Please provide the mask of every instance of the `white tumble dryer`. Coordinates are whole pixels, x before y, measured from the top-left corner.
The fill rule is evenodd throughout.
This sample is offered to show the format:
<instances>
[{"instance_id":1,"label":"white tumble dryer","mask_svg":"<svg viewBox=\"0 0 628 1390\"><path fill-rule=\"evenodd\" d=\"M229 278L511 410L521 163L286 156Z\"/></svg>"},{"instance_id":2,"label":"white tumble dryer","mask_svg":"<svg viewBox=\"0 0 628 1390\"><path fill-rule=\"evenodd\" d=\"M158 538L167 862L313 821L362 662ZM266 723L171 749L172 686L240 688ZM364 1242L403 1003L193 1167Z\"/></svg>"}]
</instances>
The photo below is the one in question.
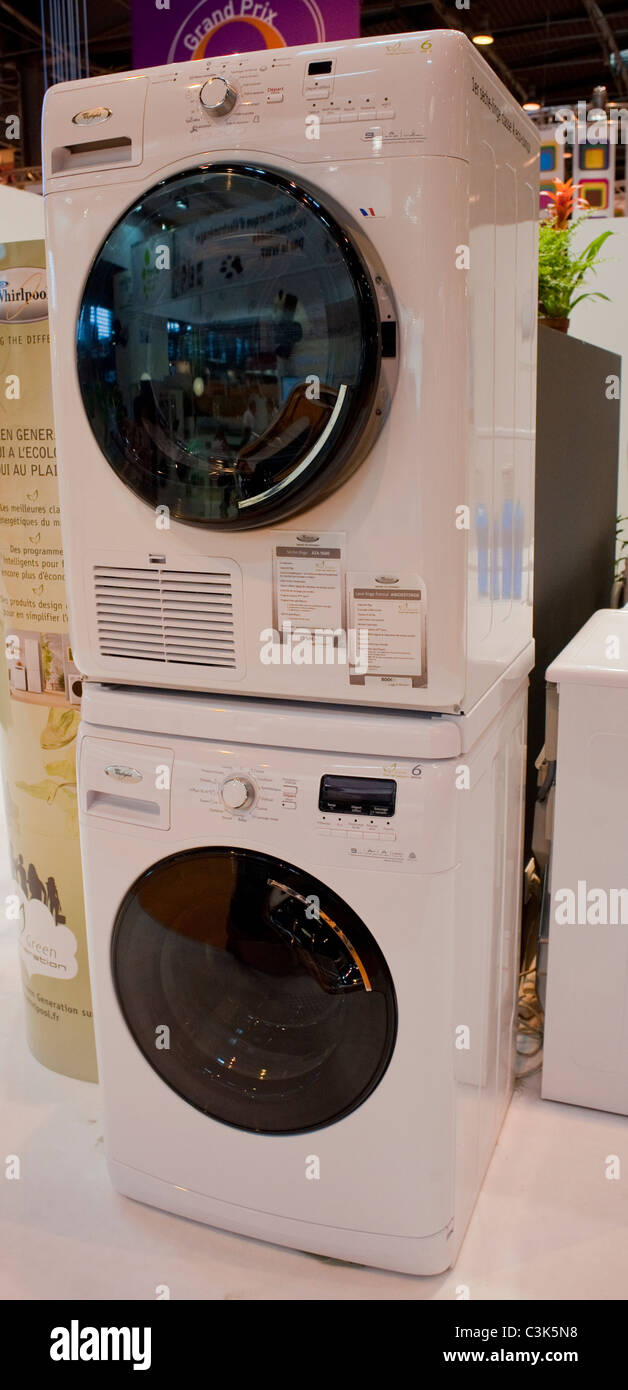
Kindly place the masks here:
<instances>
[{"instance_id":1,"label":"white tumble dryer","mask_svg":"<svg viewBox=\"0 0 628 1390\"><path fill-rule=\"evenodd\" d=\"M468 710L524 649L530 637L536 308L537 132L467 39L454 31L430 31L181 63L54 86L45 96L44 165L56 428L73 647L80 670L98 681L445 711Z\"/></svg>"},{"instance_id":2,"label":"white tumble dryer","mask_svg":"<svg viewBox=\"0 0 628 1390\"><path fill-rule=\"evenodd\" d=\"M80 814L90 964L108 1163L114 1186L132 1198L226 1229L309 1251L417 1274L444 1271L456 1256L509 1100L518 957L522 808L528 652L511 680L502 679L468 717L344 709L86 684L78 754Z\"/></svg>"}]
</instances>

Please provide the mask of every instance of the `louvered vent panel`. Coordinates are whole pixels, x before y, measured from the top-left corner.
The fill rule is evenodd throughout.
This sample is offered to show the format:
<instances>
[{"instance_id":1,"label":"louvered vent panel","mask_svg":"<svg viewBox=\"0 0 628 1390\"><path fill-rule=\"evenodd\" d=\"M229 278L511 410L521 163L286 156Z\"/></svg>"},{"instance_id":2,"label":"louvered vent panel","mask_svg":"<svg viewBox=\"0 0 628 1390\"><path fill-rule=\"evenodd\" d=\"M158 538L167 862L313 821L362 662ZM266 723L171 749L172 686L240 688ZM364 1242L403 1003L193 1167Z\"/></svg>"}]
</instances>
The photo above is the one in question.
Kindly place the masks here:
<instances>
[{"instance_id":1,"label":"louvered vent panel","mask_svg":"<svg viewBox=\"0 0 628 1390\"><path fill-rule=\"evenodd\" d=\"M223 572L197 572L169 569L142 569L96 566L94 570L97 617L100 651L103 656L202 666L235 668L237 662L232 583L231 574Z\"/></svg>"}]
</instances>

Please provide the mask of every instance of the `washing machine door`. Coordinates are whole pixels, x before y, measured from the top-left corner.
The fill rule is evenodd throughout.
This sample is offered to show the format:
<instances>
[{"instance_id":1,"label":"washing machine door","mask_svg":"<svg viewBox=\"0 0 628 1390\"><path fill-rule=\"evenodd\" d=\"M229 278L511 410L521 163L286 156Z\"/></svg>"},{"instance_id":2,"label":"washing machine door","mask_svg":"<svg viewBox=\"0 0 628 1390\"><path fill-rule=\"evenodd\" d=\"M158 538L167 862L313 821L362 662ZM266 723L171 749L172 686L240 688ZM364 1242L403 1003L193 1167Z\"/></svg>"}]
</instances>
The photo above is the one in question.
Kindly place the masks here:
<instances>
[{"instance_id":1,"label":"washing machine door","mask_svg":"<svg viewBox=\"0 0 628 1390\"><path fill-rule=\"evenodd\" d=\"M77 328L78 376L85 410L100 449L119 478L152 507L162 506L179 521L226 529L266 525L314 503L344 480L367 453L386 415L396 346L392 304L349 237L312 195L268 169L215 164L165 179L123 215L96 256L84 290Z\"/></svg>"},{"instance_id":2,"label":"washing machine door","mask_svg":"<svg viewBox=\"0 0 628 1390\"><path fill-rule=\"evenodd\" d=\"M302 870L269 855L238 848L209 847L177 854L150 867L129 890L118 912L112 939L112 970L119 1003L127 1025L149 1064L181 1097L216 1120L250 1131L283 1134L314 1130L338 1120L364 1102L380 1080L392 1055L396 1029L396 1003L392 980L381 950L357 914L325 885Z\"/></svg>"}]
</instances>

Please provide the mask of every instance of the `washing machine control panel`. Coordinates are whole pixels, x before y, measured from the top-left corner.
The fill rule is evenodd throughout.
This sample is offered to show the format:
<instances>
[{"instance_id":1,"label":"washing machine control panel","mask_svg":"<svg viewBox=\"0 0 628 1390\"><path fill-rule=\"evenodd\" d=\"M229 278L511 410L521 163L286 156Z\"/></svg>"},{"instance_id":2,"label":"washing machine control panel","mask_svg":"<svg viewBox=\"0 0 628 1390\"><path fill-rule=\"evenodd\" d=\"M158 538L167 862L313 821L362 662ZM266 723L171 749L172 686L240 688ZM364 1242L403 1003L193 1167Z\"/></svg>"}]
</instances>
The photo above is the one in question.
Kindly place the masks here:
<instances>
[{"instance_id":1,"label":"washing machine control panel","mask_svg":"<svg viewBox=\"0 0 628 1390\"><path fill-rule=\"evenodd\" d=\"M304 750L239 742L212 742L178 735L154 743L152 734L121 733L113 739L110 728L94 728L81 741L79 764L79 802L82 816L117 834L171 836L173 843L218 843L250 845L298 865L308 862L312 870L349 867L431 874L450 868L457 860L455 799L457 759L422 762Z\"/></svg>"},{"instance_id":2,"label":"washing machine control panel","mask_svg":"<svg viewBox=\"0 0 628 1390\"><path fill-rule=\"evenodd\" d=\"M383 866L413 861L415 833L410 815L400 806L398 781L392 767L361 768L356 774L312 753L300 758L307 765L294 772L293 756L282 750L240 749L224 748L218 758L205 760L194 768L188 764L181 793L186 805L191 792L196 806L195 823L216 827L231 835L234 823L242 827L242 833L283 844L286 855L297 859L305 844L315 848L322 862L344 862L348 856L376 861Z\"/></svg>"},{"instance_id":3,"label":"washing machine control panel","mask_svg":"<svg viewBox=\"0 0 628 1390\"><path fill-rule=\"evenodd\" d=\"M429 764L410 759L392 760L270 747L241 743L220 745L211 751L207 744L197 744L197 758L190 747L176 760L173 781L173 829L180 839L190 835L265 848L295 865L306 861L326 869L347 867L420 873L440 872L455 863L455 817L452 813L452 791L455 759Z\"/></svg>"}]
</instances>

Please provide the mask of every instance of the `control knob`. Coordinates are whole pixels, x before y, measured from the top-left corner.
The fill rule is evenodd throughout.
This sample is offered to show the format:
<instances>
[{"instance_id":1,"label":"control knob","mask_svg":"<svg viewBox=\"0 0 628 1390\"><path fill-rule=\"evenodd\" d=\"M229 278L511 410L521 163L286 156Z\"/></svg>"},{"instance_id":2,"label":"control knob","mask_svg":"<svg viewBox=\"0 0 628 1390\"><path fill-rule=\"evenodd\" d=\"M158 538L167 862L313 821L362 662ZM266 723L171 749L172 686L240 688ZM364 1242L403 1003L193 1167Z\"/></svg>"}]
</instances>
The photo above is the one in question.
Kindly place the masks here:
<instances>
[{"instance_id":1,"label":"control knob","mask_svg":"<svg viewBox=\"0 0 628 1390\"><path fill-rule=\"evenodd\" d=\"M235 105L238 95L225 78L217 76L211 76L204 84L200 92L200 100L205 109L213 116L219 117L229 114Z\"/></svg>"},{"instance_id":2,"label":"control knob","mask_svg":"<svg viewBox=\"0 0 628 1390\"><path fill-rule=\"evenodd\" d=\"M221 792L222 799L226 807L230 810L244 810L251 806L255 799L255 789L252 783L245 778L237 776L229 779L223 784Z\"/></svg>"}]
</instances>

